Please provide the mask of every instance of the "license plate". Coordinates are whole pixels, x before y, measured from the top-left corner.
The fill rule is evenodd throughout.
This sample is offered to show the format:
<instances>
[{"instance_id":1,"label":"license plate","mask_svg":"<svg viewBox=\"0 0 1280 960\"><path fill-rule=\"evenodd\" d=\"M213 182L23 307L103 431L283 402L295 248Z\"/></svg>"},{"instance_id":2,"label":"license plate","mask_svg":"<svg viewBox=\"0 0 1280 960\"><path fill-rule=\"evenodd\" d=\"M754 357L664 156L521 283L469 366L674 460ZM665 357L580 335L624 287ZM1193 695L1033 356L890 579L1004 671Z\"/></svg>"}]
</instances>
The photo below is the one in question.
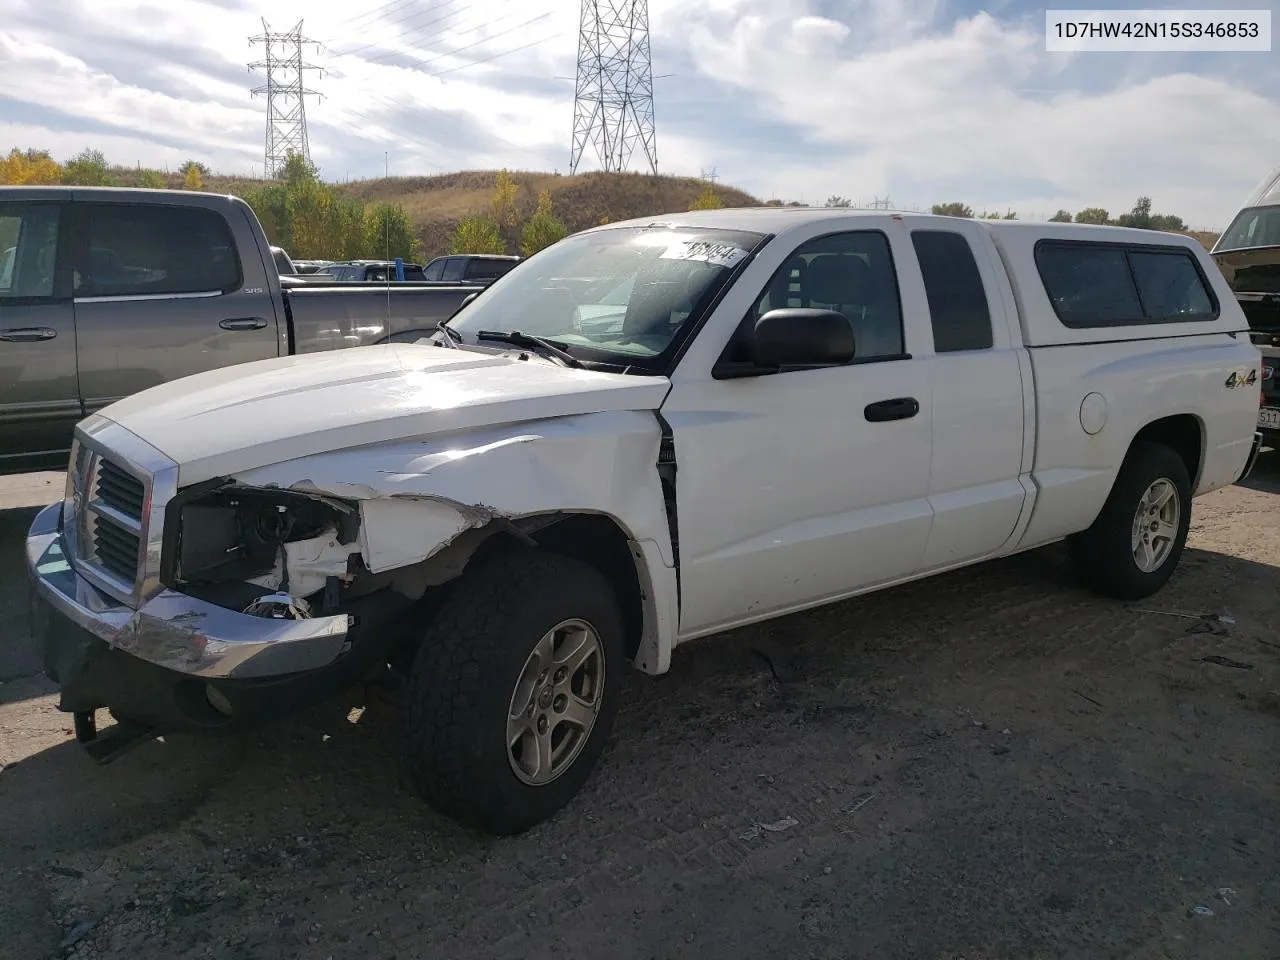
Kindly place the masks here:
<instances>
[{"instance_id":1,"label":"license plate","mask_svg":"<svg viewBox=\"0 0 1280 960\"><path fill-rule=\"evenodd\" d=\"M1258 427L1264 429L1280 430L1280 408L1273 408L1265 407L1260 409L1258 420Z\"/></svg>"}]
</instances>

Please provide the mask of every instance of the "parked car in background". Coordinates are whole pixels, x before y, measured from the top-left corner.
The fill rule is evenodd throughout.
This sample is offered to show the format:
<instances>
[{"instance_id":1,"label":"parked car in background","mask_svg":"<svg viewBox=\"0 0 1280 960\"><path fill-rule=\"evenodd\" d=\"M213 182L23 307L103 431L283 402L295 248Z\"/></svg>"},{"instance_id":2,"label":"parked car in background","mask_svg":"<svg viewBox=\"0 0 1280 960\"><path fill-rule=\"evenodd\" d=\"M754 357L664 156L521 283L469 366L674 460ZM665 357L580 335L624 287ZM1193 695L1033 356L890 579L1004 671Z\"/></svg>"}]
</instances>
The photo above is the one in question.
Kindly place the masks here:
<instances>
[{"instance_id":1,"label":"parked car in background","mask_svg":"<svg viewBox=\"0 0 1280 960\"><path fill-rule=\"evenodd\" d=\"M1280 445L1280 342L1280 171L1277 171L1254 192L1213 246L1211 253L1249 321L1252 339L1262 354L1259 426L1270 444Z\"/></svg>"},{"instance_id":2,"label":"parked car in background","mask_svg":"<svg viewBox=\"0 0 1280 960\"><path fill-rule=\"evenodd\" d=\"M396 281L396 264L394 260L354 260L342 262L332 262L325 265L321 273L339 282L381 282ZM422 264L406 262L403 264L404 282L421 281L425 279Z\"/></svg>"},{"instance_id":3,"label":"parked car in background","mask_svg":"<svg viewBox=\"0 0 1280 960\"><path fill-rule=\"evenodd\" d=\"M0 321L0 474L66 468L74 425L85 416L136 391L202 371L260 359L379 343L411 341L433 332L438 322L452 315L477 285L419 284L347 285L291 274L288 254L270 246L257 217L241 199L213 194L163 190L65 187L2 187L0 195Z\"/></svg>"},{"instance_id":4,"label":"parked car in background","mask_svg":"<svg viewBox=\"0 0 1280 960\"><path fill-rule=\"evenodd\" d=\"M437 257L430 261L424 271L424 279L433 281L489 283L508 272L521 260L519 256L483 254L462 254Z\"/></svg>"},{"instance_id":5,"label":"parked car in background","mask_svg":"<svg viewBox=\"0 0 1280 960\"><path fill-rule=\"evenodd\" d=\"M1203 247L1187 236L1127 228L793 208L697 211L616 223L572 236L528 258L423 342L262 361L157 386L103 409L80 425L64 498L34 518L25 551L37 601L33 632L79 738L103 762L150 735L246 728L381 674L404 677L407 772L418 792L444 813L492 833L519 833L565 807L591 774L618 714L627 666L664 674L679 643L1066 539L1078 580L1101 595L1132 602L1161 590L1180 562L1196 497L1240 480L1257 456L1258 360L1242 310ZM96 711L106 706L118 720L99 740Z\"/></svg>"}]
</instances>

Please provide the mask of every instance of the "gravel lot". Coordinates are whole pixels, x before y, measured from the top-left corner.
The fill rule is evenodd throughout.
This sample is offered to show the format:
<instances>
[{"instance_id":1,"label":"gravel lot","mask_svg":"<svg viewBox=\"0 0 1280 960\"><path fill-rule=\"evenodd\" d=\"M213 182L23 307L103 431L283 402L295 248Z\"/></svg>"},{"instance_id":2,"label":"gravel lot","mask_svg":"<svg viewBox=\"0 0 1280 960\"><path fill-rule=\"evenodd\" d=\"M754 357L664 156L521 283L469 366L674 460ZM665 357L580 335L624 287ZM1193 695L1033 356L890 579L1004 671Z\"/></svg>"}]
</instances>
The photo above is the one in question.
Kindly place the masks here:
<instances>
[{"instance_id":1,"label":"gravel lot","mask_svg":"<svg viewBox=\"0 0 1280 960\"><path fill-rule=\"evenodd\" d=\"M1095 599L1069 586L1059 546L700 642L678 650L667 677L632 676L612 743L589 786L569 810L518 839L478 838L429 813L407 790L397 757L398 709L387 697L349 698L236 741L166 738L100 769L80 750L29 650L20 541L36 506L60 497L61 474L0 479L0 909L0 954L7 958L474 958L896 958L962 960L1066 958L1269 958L1280 954L1280 453L1265 454L1250 482L1198 500L1188 552L1168 589L1149 603L1128 607ZM1235 618L1223 627L1137 608Z\"/></svg>"}]
</instances>

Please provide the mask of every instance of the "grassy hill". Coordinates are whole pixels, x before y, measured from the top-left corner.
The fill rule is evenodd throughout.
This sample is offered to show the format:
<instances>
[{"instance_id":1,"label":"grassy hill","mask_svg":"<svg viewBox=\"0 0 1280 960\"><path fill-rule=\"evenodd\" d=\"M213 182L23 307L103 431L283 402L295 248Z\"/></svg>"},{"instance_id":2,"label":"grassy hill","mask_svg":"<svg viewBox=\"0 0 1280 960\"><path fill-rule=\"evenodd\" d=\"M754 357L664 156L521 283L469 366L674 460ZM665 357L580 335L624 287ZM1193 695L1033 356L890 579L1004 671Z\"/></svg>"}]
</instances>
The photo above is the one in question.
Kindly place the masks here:
<instances>
[{"instance_id":1,"label":"grassy hill","mask_svg":"<svg viewBox=\"0 0 1280 960\"><path fill-rule=\"evenodd\" d=\"M555 213L571 232L612 221L686 211L709 184L697 178L642 174L591 172L572 176L526 171L508 171L519 188L517 203L523 218L532 213L540 190L549 191ZM332 184L337 193L365 201L398 203L406 210L422 245L424 259L448 252L449 239L461 218L486 212L493 195L497 171L467 171L434 176L381 178ZM204 178L205 190L241 195L264 184L261 180L213 175ZM724 207L779 205L779 200L762 201L734 187L714 185ZM111 175L122 186L133 186L138 174L127 168L115 168ZM1211 232L1188 231L1208 249L1219 235ZM182 174L167 174L168 186L181 189Z\"/></svg>"},{"instance_id":2,"label":"grassy hill","mask_svg":"<svg viewBox=\"0 0 1280 960\"><path fill-rule=\"evenodd\" d=\"M686 211L709 184L701 179L632 173L591 172L571 176L525 171L508 171L519 188L517 203L523 219L533 212L540 191L549 191L555 213L571 232L628 218ZM497 171L468 171L425 177L391 177L331 184L338 193L367 202L398 203L408 212L427 259L447 252L450 237L461 218L486 212L493 196ZM206 191L242 195L263 185L263 180L212 175L203 178ZM761 201L738 189L717 185L715 189L724 207L759 206ZM111 175L121 186L135 186L138 176L132 170L116 168ZM167 174L168 187L182 188L181 174Z\"/></svg>"}]
</instances>

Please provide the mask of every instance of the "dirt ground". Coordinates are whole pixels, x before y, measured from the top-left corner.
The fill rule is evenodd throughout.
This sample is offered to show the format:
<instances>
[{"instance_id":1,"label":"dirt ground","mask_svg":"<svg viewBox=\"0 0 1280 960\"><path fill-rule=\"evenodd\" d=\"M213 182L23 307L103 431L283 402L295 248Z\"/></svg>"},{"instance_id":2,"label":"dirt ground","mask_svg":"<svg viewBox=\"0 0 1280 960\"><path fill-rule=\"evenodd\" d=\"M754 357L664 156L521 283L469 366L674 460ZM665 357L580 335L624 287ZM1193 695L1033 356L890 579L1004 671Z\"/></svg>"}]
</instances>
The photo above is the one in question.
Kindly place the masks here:
<instances>
[{"instance_id":1,"label":"dirt ground","mask_svg":"<svg viewBox=\"0 0 1280 960\"><path fill-rule=\"evenodd\" d=\"M569 810L518 839L473 836L430 813L406 788L397 754L398 710L381 698L357 715L340 702L233 742L167 738L97 768L76 744L28 648L20 540L36 505L60 496L60 476L9 479L1 489L0 549L0 901L0 955L13 960L54 957L197 958L610 958L908 958L924 960L1029 960L1101 957L1275 959L1280 950L1280 453L1266 454L1251 481L1198 500L1189 547L1171 585L1145 605L1102 602L1070 586L1059 546L692 644L677 651L669 676L632 676L612 743L594 777ZM1235 623L1213 625L1171 613L1228 615Z\"/></svg>"}]
</instances>

